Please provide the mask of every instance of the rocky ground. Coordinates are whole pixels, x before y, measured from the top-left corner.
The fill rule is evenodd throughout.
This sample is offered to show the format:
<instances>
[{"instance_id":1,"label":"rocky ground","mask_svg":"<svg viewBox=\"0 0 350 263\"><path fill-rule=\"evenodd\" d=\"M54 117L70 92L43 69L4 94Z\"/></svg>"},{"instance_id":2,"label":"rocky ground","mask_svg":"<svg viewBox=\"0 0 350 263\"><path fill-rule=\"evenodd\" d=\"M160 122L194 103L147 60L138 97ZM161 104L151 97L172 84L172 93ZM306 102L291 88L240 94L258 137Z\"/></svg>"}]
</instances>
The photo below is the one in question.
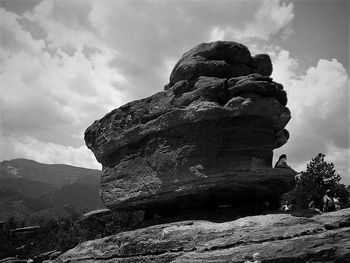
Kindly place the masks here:
<instances>
[{"instance_id":1,"label":"rocky ground","mask_svg":"<svg viewBox=\"0 0 350 263\"><path fill-rule=\"evenodd\" d=\"M272 72L272 61L267 54L252 56L246 46L234 42L218 41L198 45L184 54L174 67L168 83L163 90L149 97L126 104L110 112L87 128L84 138L87 146L102 165L101 197L105 205L113 211L144 210L146 222L141 222L137 229L122 232L117 234L83 243L61 255L55 262L130 262L154 263L173 262L244 262L252 259L253 254L258 252L263 262L350 262L350 209L314 216L310 213L286 214L263 214L261 207L275 211L280 196L294 187L295 172L289 169L272 168L273 150L288 142L289 134L285 128L291 117L290 110L286 107L288 99L282 84L274 82L270 76ZM222 205L232 207L220 215Z\"/></svg>"},{"instance_id":2,"label":"rocky ground","mask_svg":"<svg viewBox=\"0 0 350 263\"><path fill-rule=\"evenodd\" d=\"M252 258L253 253L259 252L263 262L339 262L350 262L350 208L315 216L310 218L288 214L273 214L245 217L233 221L221 223L215 223L203 220L199 221L194 220L158 225L121 233L104 238L90 241L83 243L61 255L54 263L72 262L160 262L243 262Z\"/></svg>"}]
</instances>

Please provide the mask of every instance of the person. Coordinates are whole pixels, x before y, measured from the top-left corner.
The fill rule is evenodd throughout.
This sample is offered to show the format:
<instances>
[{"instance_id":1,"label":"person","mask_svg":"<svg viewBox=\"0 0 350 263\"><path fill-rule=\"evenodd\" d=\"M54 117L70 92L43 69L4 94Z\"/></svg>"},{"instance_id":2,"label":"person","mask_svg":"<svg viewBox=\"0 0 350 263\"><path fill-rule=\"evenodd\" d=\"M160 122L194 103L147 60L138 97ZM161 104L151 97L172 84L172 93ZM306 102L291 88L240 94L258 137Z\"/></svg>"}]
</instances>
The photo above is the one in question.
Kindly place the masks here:
<instances>
[{"instance_id":1,"label":"person","mask_svg":"<svg viewBox=\"0 0 350 263\"><path fill-rule=\"evenodd\" d=\"M313 199L309 198L308 208L310 209L314 209L315 207Z\"/></svg>"},{"instance_id":2,"label":"person","mask_svg":"<svg viewBox=\"0 0 350 263\"><path fill-rule=\"evenodd\" d=\"M323 207L322 211L324 212L328 212L332 211L333 205L334 207L333 202L333 200L330 195L330 192L332 192L328 189L325 194L322 199Z\"/></svg>"},{"instance_id":3,"label":"person","mask_svg":"<svg viewBox=\"0 0 350 263\"><path fill-rule=\"evenodd\" d=\"M322 213L319 209L315 207L314 200L311 198L307 199L309 200L308 207L310 209L320 214Z\"/></svg>"},{"instance_id":4,"label":"person","mask_svg":"<svg viewBox=\"0 0 350 263\"><path fill-rule=\"evenodd\" d=\"M250 261L248 260L243 263L261 263L262 261L260 259L260 253L257 252L253 254L253 261Z\"/></svg>"},{"instance_id":5,"label":"person","mask_svg":"<svg viewBox=\"0 0 350 263\"><path fill-rule=\"evenodd\" d=\"M340 200L339 198L338 198L336 193L334 193L333 201L335 209L335 210L339 210L341 209Z\"/></svg>"},{"instance_id":6,"label":"person","mask_svg":"<svg viewBox=\"0 0 350 263\"><path fill-rule=\"evenodd\" d=\"M287 156L286 154L282 154L279 158L279 159L276 163L274 167L275 168L283 168L292 170L295 173L293 174L298 174L298 172L297 172L287 164Z\"/></svg>"},{"instance_id":7,"label":"person","mask_svg":"<svg viewBox=\"0 0 350 263\"><path fill-rule=\"evenodd\" d=\"M291 211L291 206L288 200L287 200L283 206L282 206L281 210L284 211Z\"/></svg>"}]
</instances>

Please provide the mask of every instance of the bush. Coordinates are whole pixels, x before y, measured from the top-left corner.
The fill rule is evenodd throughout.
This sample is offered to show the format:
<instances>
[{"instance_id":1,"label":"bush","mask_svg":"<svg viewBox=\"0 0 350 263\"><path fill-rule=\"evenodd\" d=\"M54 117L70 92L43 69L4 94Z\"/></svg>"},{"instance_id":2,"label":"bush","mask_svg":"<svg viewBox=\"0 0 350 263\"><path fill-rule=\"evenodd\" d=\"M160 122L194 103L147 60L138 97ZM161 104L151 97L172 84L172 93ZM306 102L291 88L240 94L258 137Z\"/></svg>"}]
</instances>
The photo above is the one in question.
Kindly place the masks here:
<instances>
[{"instance_id":1,"label":"bush","mask_svg":"<svg viewBox=\"0 0 350 263\"><path fill-rule=\"evenodd\" d=\"M314 200L316 207L321 208L322 204L322 198L325 193L327 189L330 189L332 194L336 193L340 199L343 206L347 205L349 201L349 192L346 186L340 183L341 177L338 173L337 175L333 162L327 162L324 160L325 154L320 153L314 158L307 165L306 171L302 171L296 178L296 184L295 188L291 191L285 194L282 198L283 201L294 201L298 208L307 208L309 200Z\"/></svg>"}]
</instances>

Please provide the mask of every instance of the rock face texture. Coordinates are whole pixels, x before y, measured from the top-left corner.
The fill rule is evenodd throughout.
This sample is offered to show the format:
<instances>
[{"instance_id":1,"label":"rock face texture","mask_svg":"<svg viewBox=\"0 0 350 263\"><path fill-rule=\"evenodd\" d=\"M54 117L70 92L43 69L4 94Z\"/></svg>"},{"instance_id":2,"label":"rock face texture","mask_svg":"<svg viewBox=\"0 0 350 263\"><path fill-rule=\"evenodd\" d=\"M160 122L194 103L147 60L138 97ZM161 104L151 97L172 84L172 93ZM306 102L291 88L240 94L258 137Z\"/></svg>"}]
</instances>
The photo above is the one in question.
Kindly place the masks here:
<instances>
[{"instance_id":1,"label":"rock face texture","mask_svg":"<svg viewBox=\"0 0 350 263\"><path fill-rule=\"evenodd\" d=\"M200 44L184 54L175 66L170 76L170 85L182 80L195 80L201 76L205 76L223 78L229 78L247 75L254 73L258 73L266 76L270 76L272 72L272 65L269 55L262 54L252 57L248 49L243 45L238 43L219 41L215 42Z\"/></svg>"},{"instance_id":2,"label":"rock face texture","mask_svg":"<svg viewBox=\"0 0 350 263\"><path fill-rule=\"evenodd\" d=\"M241 218L234 221L222 223L214 223L206 221L187 221L154 226L146 228L122 233L104 238L86 242L81 244L62 255L54 262L109 262L132 263L141 262L146 263L181 262L185 263L218 262L242 263L246 260L250 260L254 253L259 252L263 263L267 263L284 262L282 263L329 262L350 262L350 208L317 216L312 218L298 217L286 214L265 215Z\"/></svg>"},{"instance_id":3,"label":"rock face texture","mask_svg":"<svg viewBox=\"0 0 350 263\"><path fill-rule=\"evenodd\" d=\"M93 123L85 132L85 141L103 167L103 173L101 181L101 196L106 206L112 209L135 209L153 207L158 211L224 203L232 203L236 200L254 202L273 199L292 188L294 176L289 169L272 169L272 160L273 150L288 142L289 134L284 128L290 119L290 110L286 107L287 97L282 85L272 81L269 76L273 70L269 55L259 55L252 57L246 47L238 43L221 41L201 44L184 54L172 71L169 84L165 85L165 90L147 98L129 103L109 113L101 119Z\"/></svg>"}]
</instances>

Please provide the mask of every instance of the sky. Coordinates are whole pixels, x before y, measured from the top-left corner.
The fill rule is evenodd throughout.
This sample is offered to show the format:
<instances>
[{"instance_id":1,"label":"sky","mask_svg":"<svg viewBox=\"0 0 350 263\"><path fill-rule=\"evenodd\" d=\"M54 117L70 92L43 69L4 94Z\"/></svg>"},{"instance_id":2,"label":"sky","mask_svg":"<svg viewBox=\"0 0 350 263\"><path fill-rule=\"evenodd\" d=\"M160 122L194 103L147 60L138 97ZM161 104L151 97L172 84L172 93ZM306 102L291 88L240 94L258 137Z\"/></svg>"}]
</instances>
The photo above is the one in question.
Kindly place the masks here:
<instances>
[{"instance_id":1,"label":"sky","mask_svg":"<svg viewBox=\"0 0 350 263\"><path fill-rule=\"evenodd\" d=\"M161 90L168 83L171 70L182 54L199 43L223 40L240 42L248 47L252 54L267 53L272 57L274 70L272 76L274 81L282 83L287 91L292 118L287 127L291 136L288 143L274 152L274 160L282 153L288 154L288 161L297 171L306 170L306 164L320 152L325 153L327 161L333 162L344 183L350 184L349 115L349 0L315 0L297 1L269 0L253 1L217 0L99 0L0 0L0 161L18 158L26 158L45 163L63 163L77 166L101 169L100 165L84 144L83 133L88 126L112 110L128 102L149 96Z\"/></svg>"}]
</instances>

